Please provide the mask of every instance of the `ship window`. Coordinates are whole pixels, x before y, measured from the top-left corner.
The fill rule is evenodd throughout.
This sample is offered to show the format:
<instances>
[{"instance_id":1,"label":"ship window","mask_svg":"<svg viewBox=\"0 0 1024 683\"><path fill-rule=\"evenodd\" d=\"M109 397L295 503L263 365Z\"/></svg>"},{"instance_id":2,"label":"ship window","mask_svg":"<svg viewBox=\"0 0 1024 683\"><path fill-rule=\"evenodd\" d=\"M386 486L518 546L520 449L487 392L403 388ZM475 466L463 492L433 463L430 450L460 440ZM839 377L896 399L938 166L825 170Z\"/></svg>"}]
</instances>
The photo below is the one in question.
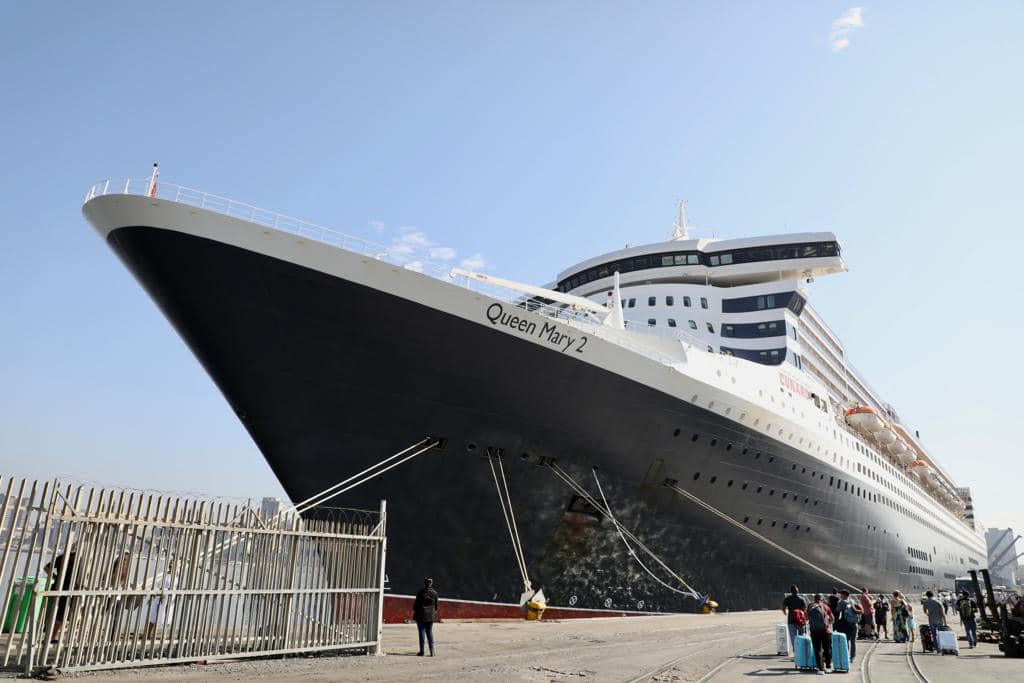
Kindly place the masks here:
<instances>
[{"instance_id":1,"label":"ship window","mask_svg":"<svg viewBox=\"0 0 1024 683\"><path fill-rule=\"evenodd\" d=\"M745 516L743 521L744 523L748 523L749 519L750 519L749 516Z\"/></svg>"},{"instance_id":2,"label":"ship window","mask_svg":"<svg viewBox=\"0 0 1024 683\"><path fill-rule=\"evenodd\" d=\"M629 307L631 308L635 307L636 303L636 299L634 298L630 298L628 304L629 302Z\"/></svg>"},{"instance_id":3,"label":"ship window","mask_svg":"<svg viewBox=\"0 0 1024 683\"><path fill-rule=\"evenodd\" d=\"M713 447L717 445L717 438L712 438L710 442L710 445Z\"/></svg>"},{"instance_id":4,"label":"ship window","mask_svg":"<svg viewBox=\"0 0 1024 683\"><path fill-rule=\"evenodd\" d=\"M699 255L695 254L687 254L687 265L694 265L699 264Z\"/></svg>"},{"instance_id":5,"label":"ship window","mask_svg":"<svg viewBox=\"0 0 1024 683\"><path fill-rule=\"evenodd\" d=\"M648 318L647 323L649 326L653 326L656 325L656 319L649 319Z\"/></svg>"},{"instance_id":6,"label":"ship window","mask_svg":"<svg viewBox=\"0 0 1024 683\"><path fill-rule=\"evenodd\" d=\"M772 522L771 526L774 528L776 526L777 522L778 521L772 521Z\"/></svg>"},{"instance_id":7,"label":"ship window","mask_svg":"<svg viewBox=\"0 0 1024 683\"><path fill-rule=\"evenodd\" d=\"M669 327L675 328L677 325L675 320L670 318L667 322Z\"/></svg>"},{"instance_id":8,"label":"ship window","mask_svg":"<svg viewBox=\"0 0 1024 683\"><path fill-rule=\"evenodd\" d=\"M673 257L670 255L666 255L661 257L661 266L669 266L673 265Z\"/></svg>"},{"instance_id":9,"label":"ship window","mask_svg":"<svg viewBox=\"0 0 1024 683\"><path fill-rule=\"evenodd\" d=\"M717 476L712 476L709 481L709 483L714 484L717 480Z\"/></svg>"},{"instance_id":10,"label":"ship window","mask_svg":"<svg viewBox=\"0 0 1024 683\"><path fill-rule=\"evenodd\" d=\"M728 480L727 485L727 487L732 487L733 483L733 480Z\"/></svg>"},{"instance_id":11,"label":"ship window","mask_svg":"<svg viewBox=\"0 0 1024 683\"><path fill-rule=\"evenodd\" d=\"M648 306L654 306L656 303L656 297L652 296L648 298Z\"/></svg>"},{"instance_id":12,"label":"ship window","mask_svg":"<svg viewBox=\"0 0 1024 683\"><path fill-rule=\"evenodd\" d=\"M709 260L711 266L715 266L719 265L719 261L720 257L717 255L711 255Z\"/></svg>"},{"instance_id":13,"label":"ship window","mask_svg":"<svg viewBox=\"0 0 1024 683\"><path fill-rule=\"evenodd\" d=\"M709 353L713 353L714 351L712 344L707 346L707 350Z\"/></svg>"},{"instance_id":14,"label":"ship window","mask_svg":"<svg viewBox=\"0 0 1024 683\"><path fill-rule=\"evenodd\" d=\"M761 519L760 517L757 522L757 525L762 525L763 521L762 517Z\"/></svg>"},{"instance_id":15,"label":"ship window","mask_svg":"<svg viewBox=\"0 0 1024 683\"><path fill-rule=\"evenodd\" d=\"M724 337L731 337L735 336L734 333L734 325L723 325L721 329L721 335Z\"/></svg>"},{"instance_id":16,"label":"ship window","mask_svg":"<svg viewBox=\"0 0 1024 683\"><path fill-rule=\"evenodd\" d=\"M689 327L694 330L697 330L697 326L695 321L691 319L691 320L688 321Z\"/></svg>"},{"instance_id":17,"label":"ship window","mask_svg":"<svg viewBox=\"0 0 1024 683\"><path fill-rule=\"evenodd\" d=\"M691 306L691 299L688 295L683 297L683 302L684 306L689 307Z\"/></svg>"},{"instance_id":18,"label":"ship window","mask_svg":"<svg viewBox=\"0 0 1024 683\"><path fill-rule=\"evenodd\" d=\"M706 297L702 297L700 298L701 308L706 309L708 309L708 302Z\"/></svg>"},{"instance_id":19,"label":"ship window","mask_svg":"<svg viewBox=\"0 0 1024 683\"><path fill-rule=\"evenodd\" d=\"M745 490L748 488L748 484L746 483L745 483L741 486L741 490Z\"/></svg>"},{"instance_id":20,"label":"ship window","mask_svg":"<svg viewBox=\"0 0 1024 683\"><path fill-rule=\"evenodd\" d=\"M762 486L758 486L756 490L756 493L761 493L763 487Z\"/></svg>"},{"instance_id":21,"label":"ship window","mask_svg":"<svg viewBox=\"0 0 1024 683\"><path fill-rule=\"evenodd\" d=\"M698 473L694 473L693 478L694 481L696 481L699 479L700 475L699 471Z\"/></svg>"},{"instance_id":22,"label":"ship window","mask_svg":"<svg viewBox=\"0 0 1024 683\"><path fill-rule=\"evenodd\" d=\"M633 260L634 268L636 270L644 269L648 267L648 258L645 256L641 257L638 257Z\"/></svg>"},{"instance_id":23,"label":"ship window","mask_svg":"<svg viewBox=\"0 0 1024 683\"><path fill-rule=\"evenodd\" d=\"M692 443L693 442L696 442L699 438L699 434L695 433L694 433L691 438Z\"/></svg>"},{"instance_id":24,"label":"ship window","mask_svg":"<svg viewBox=\"0 0 1024 683\"><path fill-rule=\"evenodd\" d=\"M706 322L706 327L709 333L714 334L714 328L711 322Z\"/></svg>"},{"instance_id":25,"label":"ship window","mask_svg":"<svg viewBox=\"0 0 1024 683\"><path fill-rule=\"evenodd\" d=\"M686 256L682 254L676 254L674 257L674 265L685 265L686 260Z\"/></svg>"},{"instance_id":26,"label":"ship window","mask_svg":"<svg viewBox=\"0 0 1024 683\"><path fill-rule=\"evenodd\" d=\"M673 306L674 304L674 297L672 296L666 296L665 299L665 304L668 306Z\"/></svg>"},{"instance_id":27,"label":"ship window","mask_svg":"<svg viewBox=\"0 0 1024 683\"><path fill-rule=\"evenodd\" d=\"M727 265L733 263L733 258L732 254L722 254L720 258L720 263L723 265Z\"/></svg>"}]
</instances>

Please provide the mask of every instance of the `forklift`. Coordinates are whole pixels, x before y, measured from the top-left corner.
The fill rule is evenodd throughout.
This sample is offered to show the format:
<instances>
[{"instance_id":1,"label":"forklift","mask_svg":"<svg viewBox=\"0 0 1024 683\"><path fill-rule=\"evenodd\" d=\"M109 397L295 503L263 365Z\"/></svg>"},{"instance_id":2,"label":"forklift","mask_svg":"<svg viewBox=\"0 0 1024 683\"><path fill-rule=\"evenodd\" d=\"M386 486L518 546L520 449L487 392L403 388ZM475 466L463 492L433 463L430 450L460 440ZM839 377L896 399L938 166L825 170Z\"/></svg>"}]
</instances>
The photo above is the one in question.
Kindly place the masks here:
<instances>
[{"instance_id":1,"label":"forklift","mask_svg":"<svg viewBox=\"0 0 1024 683\"><path fill-rule=\"evenodd\" d=\"M988 569L981 569L980 573L985 584L985 592L981 592L981 587L978 581L978 571L973 570L969 571L978 599L979 614L978 627L978 639L988 642L998 643L999 649L1008 657L1024 657L1024 617L1010 614L1005 603L997 605Z\"/></svg>"}]
</instances>

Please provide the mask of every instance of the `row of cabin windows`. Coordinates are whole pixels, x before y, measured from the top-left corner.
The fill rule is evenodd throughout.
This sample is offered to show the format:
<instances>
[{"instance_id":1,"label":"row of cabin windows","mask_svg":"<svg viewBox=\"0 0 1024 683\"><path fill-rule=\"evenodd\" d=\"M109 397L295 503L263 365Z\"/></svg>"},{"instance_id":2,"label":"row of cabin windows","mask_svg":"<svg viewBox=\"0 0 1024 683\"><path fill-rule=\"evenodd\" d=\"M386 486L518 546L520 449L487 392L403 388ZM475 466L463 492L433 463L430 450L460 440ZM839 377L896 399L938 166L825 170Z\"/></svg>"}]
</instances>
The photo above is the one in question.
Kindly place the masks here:
<instances>
[{"instance_id":1,"label":"row of cabin windows","mask_svg":"<svg viewBox=\"0 0 1024 683\"><path fill-rule=\"evenodd\" d=\"M687 321L690 329L697 330L699 325L692 319ZM712 323L706 321L705 325L707 330L710 334L714 334L714 327ZM667 322L668 327L676 328L677 324L675 319L669 318ZM657 320L653 318L647 320L648 327L657 325Z\"/></svg>"},{"instance_id":2,"label":"row of cabin windows","mask_svg":"<svg viewBox=\"0 0 1024 683\"><path fill-rule=\"evenodd\" d=\"M840 256L840 250L837 242L817 242L811 243L758 247L732 250L711 254L694 251L661 253L638 256L598 265L568 277L560 282L557 287L558 291L566 292L586 283L603 278L612 276L615 272L626 273L654 268L701 265L713 267L774 260Z\"/></svg>"},{"instance_id":3,"label":"row of cabin windows","mask_svg":"<svg viewBox=\"0 0 1024 683\"><path fill-rule=\"evenodd\" d=\"M721 346L720 353L733 356L760 363L770 365L777 365L782 363L786 358L788 349L784 348L761 350L743 349Z\"/></svg>"},{"instance_id":4,"label":"row of cabin windows","mask_svg":"<svg viewBox=\"0 0 1024 683\"><path fill-rule=\"evenodd\" d=\"M636 298L624 299L621 302L623 308L634 308L636 305ZM675 296L665 296L665 306L675 306ZM684 307L691 307L692 303L690 296L683 296L682 299ZM700 297L700 302L701 308L705 309L709 308L707 297ZM657 305L657 297L649 296L647 302L648 307Z\"/></svg>"},{"instance_id":5,"label":"row of cabin windows","mask_svg":"<svg viewBox=\"0 0 1024 683\"><path fill-rule=\"evenodd\" d=\"M797 315L801 314L806 300L795 291L772 294L743 297L722 300L722 313L734 313L787 308Z\"/></svg>"},{"instance_id":6,"label":"row of cabin windows","mask_svg":"<svg viewBox=\"0 0 1024 683\"><path fill-rule=\"evenodd\" d=\"M786 336L786 324L784 320L776 320L756 323L734 324L722 324L722 337L739 338L757 338L781 336Z\"/></svg>"}]
</instances>

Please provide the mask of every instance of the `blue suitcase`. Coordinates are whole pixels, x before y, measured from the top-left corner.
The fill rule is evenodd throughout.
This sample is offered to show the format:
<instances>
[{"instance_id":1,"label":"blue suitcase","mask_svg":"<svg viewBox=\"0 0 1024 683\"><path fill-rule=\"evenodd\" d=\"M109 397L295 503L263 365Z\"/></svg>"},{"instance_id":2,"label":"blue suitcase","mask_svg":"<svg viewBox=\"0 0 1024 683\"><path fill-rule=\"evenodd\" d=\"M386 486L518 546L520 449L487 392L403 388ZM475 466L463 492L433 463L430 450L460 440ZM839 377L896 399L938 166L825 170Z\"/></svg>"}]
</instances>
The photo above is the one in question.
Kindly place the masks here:
<instances>
[{"instance_id":1,"label":"blue suitcase","mask_svg":"<svg viewBox=\"0 0 1024 683\"><path fill-rule=\"evenodd\" d=\"M808 635L800 634L794 640L794 648L795 652L794 659L796 669L808 670L815 669L816 663L811 639Z\"/></svg>"},{"instance_id":2,"label":"blue suitcase","mask_svg":"<svg viewBox=\"0 0 1024 683\"><path fill-rule=\"evenodd\" d=\"M843 633L833 632L831 641L833 670L836 672L848 673L850 668L849 647L847 636Z\"/></svg>"}]
</instances>

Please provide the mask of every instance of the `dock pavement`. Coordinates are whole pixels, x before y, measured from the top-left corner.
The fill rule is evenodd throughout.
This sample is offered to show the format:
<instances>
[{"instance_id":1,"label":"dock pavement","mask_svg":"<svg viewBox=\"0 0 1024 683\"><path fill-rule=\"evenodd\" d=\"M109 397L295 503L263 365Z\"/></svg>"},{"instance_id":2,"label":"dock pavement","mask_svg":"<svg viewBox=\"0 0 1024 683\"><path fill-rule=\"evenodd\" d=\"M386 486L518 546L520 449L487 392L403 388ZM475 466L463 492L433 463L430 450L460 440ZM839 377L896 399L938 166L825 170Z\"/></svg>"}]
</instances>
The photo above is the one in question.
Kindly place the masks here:
<instances>
[{"instance_id":1,"label":"dock pavement","mask_svg":"<svg viewBox=\"0 0 1024 683\"><path fill-rule=\"evenodd\" d=\"M484 681L579 682L586 681L732 683L799 677L824 678L793 669L792 659L775 654L774 626L785 618L777 610L706 615L678 615L538 621L446 622L435 625L437 657L417 657L417 632L413 623L384 626L384 657L346 654L220 662L87 673L64 677L95 681L140 681L152 683L171 681ZM923 654L915 644L912 656L906 644L858 641L858 655L849 674L830 674L850 683L985 683L1024 683L1024 659L1006 659L993 644L982 643L977 649L968 649L962 640L960 657Z\"/></svg>"}]
</instances>

